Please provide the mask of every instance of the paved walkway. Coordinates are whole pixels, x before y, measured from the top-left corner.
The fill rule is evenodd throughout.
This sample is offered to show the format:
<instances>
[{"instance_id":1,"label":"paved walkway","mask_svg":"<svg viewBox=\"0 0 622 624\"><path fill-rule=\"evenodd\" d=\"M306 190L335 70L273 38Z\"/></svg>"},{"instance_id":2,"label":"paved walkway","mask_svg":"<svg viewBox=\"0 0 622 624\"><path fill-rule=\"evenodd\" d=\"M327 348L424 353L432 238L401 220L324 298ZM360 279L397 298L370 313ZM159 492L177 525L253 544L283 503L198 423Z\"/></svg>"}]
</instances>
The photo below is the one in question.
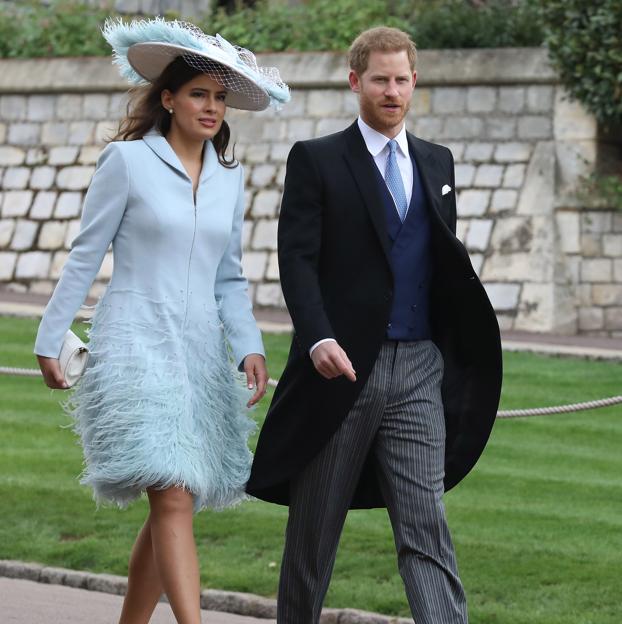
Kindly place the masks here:
<instances>
[{"instance_id":1,"label":"paved walkway","mask_svg":"<svg viewBox=\"0 0 622 624\"><path fill-rule=\"evenodd\" d=\"M58 585L52 585L25 580L4 578L0 578L0 621L5 624L111 624L117 621L121 608L123 598L119 596ZM213 611L202 611L202 622L206 624L274 624L275 620L260 619ZM168 604L160 603L151 621L152 624L175 624L175 619Z\"/></svg>"}]
</instances>

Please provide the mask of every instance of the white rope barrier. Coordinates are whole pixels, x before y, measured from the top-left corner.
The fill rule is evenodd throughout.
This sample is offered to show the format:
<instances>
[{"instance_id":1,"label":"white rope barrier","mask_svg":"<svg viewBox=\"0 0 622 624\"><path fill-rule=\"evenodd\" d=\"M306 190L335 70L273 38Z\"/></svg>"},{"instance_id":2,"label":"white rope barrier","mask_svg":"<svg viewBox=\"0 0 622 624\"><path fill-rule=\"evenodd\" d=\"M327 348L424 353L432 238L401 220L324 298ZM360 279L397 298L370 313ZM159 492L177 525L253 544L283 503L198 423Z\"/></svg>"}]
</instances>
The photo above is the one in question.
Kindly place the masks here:
<instances>
[{"instance_id":1,"label":"white rope barrier","mask_svg":"<svg viewBox=\"0 0 622 624\"><path fill-rule=\"evenodd\" d=\"M527 409L501 410L497 412L497 418L503 419L544 415L549 415L575 412L622 404L622 396L614 396L612 397L565 405ZM0 375L22 376L29 377L41 377L41 372L37 369L10 367L0 367ZM279 380L269 379L268 385L275 388Z\"/></svg>"}]
</instances>

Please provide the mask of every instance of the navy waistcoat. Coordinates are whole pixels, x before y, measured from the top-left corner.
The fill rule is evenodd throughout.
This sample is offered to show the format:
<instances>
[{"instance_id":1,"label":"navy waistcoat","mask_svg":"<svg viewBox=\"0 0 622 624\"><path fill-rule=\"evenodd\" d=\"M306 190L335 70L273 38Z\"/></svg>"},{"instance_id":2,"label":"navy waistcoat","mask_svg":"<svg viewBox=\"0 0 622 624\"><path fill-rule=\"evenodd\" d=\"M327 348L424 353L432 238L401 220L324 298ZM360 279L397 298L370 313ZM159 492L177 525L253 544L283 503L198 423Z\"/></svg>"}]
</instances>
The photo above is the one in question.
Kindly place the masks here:
<instances>
[{"instance_id":1,"label":"navy waistcoat","mask_svg":"<svg viewBox=\"0 0 622 624\"><path fill-rule=\"evenodd\" d=\"M390 321L387 327L387 338L393 340L410 341L430 339L429 298L432 273L431 240L431 231L428 200L424 191L416 161L410 154L413 170L413 190L410 205L404 222L401 221L392 197L381 174L375 165L374 169L377 175L381 198L385 207L387 229L391 243L390 261L394 278L394 293Z\"/></svg>"}]
</instances>

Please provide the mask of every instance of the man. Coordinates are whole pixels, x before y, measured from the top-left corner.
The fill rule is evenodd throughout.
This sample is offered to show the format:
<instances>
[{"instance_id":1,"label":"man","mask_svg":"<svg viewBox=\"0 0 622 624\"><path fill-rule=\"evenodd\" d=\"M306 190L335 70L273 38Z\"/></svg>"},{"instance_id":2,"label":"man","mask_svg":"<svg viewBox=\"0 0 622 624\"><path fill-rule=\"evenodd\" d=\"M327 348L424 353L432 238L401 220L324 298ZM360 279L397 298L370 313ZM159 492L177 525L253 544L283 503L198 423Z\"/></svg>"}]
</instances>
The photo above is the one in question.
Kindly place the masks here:
<instances>
[{"instance_id":1,"label":"man","mask_svg":"<svg viewBox=\"0 0 622 624\"><path fill-rule=\"evenodd\" d=\"M453 160L449 150L407 134L404 122L416 84L416 49L407 35L396 29L382 27L363 32L354 42L349 52L351 89L359 95L360 118L342 133L295 144L289 155L278 237L281 284L295 330L289 357L259 439L248 491L259 498L291 505L279 589L278 620L279 624L317 624L348 508L387 506L394 532L400 571L416 624L466 624L466 603L443 510L442 494L466 475L482 452L494 421L501 387L501 355L498 325L492 308L461 243L455 238L456 212Z\"/></svg>"}]
</instances>

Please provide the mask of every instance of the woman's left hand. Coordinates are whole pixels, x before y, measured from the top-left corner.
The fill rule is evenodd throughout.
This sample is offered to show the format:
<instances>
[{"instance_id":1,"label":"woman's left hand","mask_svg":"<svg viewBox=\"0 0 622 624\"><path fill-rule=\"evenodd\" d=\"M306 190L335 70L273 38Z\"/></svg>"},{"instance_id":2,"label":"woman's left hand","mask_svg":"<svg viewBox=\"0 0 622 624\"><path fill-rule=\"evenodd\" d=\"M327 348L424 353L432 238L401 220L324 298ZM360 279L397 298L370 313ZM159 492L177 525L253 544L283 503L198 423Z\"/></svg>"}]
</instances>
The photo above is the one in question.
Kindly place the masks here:
<instances>
[{"instance_id":1,"label":"woman's left hand","mask_svg":"<svg viewBox=\"0 0 622 624\"><path fill-rule=\"evenodd\" d=\"M259 354L250 354L245 357L243 366L247 379L247 384L249 389L256 389L254 394L247 404L247 408L255 405L265 395L269 377L265 362L265 358Z\"/></svg>"}]
</instances>

